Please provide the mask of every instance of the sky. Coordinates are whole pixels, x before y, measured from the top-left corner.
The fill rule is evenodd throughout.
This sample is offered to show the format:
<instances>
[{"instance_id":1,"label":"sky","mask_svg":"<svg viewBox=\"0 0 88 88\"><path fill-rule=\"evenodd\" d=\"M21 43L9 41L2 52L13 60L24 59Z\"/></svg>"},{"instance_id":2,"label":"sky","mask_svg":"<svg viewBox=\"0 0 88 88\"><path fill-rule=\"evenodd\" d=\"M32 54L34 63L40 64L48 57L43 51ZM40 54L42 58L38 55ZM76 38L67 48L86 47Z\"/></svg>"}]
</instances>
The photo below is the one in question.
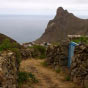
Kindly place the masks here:
<instances>
[{"instance_id":1,"label":"sky","mask_svg":"<svg viewBox=\"0 0 88 88\"><path fill-rule=\"evenodd\" d=\"M56 13L56 9L59 7L63 7L63 8L68 10L68 11L73 13L77 15L88 15L88 0L0 0L0 12L1 16L3 14L14 14L12 15L16 14L31 15L54 15Z\"/></svg>"}]
</instances>

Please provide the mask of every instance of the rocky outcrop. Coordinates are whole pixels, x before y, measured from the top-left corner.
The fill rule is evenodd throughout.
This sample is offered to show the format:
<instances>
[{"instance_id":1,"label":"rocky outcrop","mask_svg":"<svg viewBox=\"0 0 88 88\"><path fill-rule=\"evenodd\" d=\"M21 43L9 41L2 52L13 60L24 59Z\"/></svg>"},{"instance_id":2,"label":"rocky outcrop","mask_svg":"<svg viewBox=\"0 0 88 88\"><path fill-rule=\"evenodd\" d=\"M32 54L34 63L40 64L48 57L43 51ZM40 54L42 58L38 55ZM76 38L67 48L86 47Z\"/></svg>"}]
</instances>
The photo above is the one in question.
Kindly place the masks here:
<instances>
[{"instance_id":1,"label":"rocky outcrop","mask_svg":"<svg viewBox=\"0 0 88 88\"><path fill-rule=\"evenodd\" d=\"M18 62L17 64L17 59L14 53L10 51L2 51L4 52L0 53L0 88L17 88L17 77L18 79L17 75L19 67Z\"/></svg>"},{"instance_id":2,"label":"rocky outcrop","mask_svg":"<svg viewBox=\"0 0 88 88\"><path fill-rule=\"evenodd\" d=\"M57 10L57 12L55 18L52 20L50 20L44 33L38 40L36 40L37 43L48 42L52 42L50 43L54 42L58 42L59 40L59 42L65 40L67 40L67 35L87 35L88 33L88 20L81 19L75 16L71 13L70 13L66 10L65 10L61 7L60 6Z\"/></svg>"},{"instance_id":3,"label":"rocky outcrop","mask_svg":"<svg viewBox=\"0 0 88 88\"><path fill-rule=\"evenodd\" d=\"M71 71L71 77L73 81L79 83L80 85L81 87L81 85L86 87L84 88L87 88L88 86L88 45L80 45L82 46L78 46L75 51L75 54L72 60Z\"/></svg>"},{"instance_id":4,"label":"rocky outcrop","mask_svg":"<svg viewBox=\"0 0 88 88\"><path fill-rule=\"evenodd\" d=\"M53 66L54 67L58 65L61 66L67 66L68 54L68 44L66 44L62 45L64 44L61 45L48 47L47 51L46 55L47 53L47 62L48 64Z\"/></svg>"}]
</instances>

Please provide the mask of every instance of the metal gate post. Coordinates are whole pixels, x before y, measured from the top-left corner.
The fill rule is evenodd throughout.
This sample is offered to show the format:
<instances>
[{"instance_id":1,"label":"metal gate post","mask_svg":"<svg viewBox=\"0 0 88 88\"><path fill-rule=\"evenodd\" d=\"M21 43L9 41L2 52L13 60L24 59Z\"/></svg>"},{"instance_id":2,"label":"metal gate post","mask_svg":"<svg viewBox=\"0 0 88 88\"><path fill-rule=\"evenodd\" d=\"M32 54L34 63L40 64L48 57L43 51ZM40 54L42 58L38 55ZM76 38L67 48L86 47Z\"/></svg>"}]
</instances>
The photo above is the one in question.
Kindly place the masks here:
<instances>
[{"instance_id":1,"label":"metal gate post","mask_svg":"<svg viewBox=\"0 0 88 88\"><path fill-rule=\"evenodd\" d=\"M79 45L78 44L74 42L72 42L69 44L69 48L68 57L68 67L70 67L72 62L72 58L74 55L75 46Z\"/></svg>"}]
</instances>

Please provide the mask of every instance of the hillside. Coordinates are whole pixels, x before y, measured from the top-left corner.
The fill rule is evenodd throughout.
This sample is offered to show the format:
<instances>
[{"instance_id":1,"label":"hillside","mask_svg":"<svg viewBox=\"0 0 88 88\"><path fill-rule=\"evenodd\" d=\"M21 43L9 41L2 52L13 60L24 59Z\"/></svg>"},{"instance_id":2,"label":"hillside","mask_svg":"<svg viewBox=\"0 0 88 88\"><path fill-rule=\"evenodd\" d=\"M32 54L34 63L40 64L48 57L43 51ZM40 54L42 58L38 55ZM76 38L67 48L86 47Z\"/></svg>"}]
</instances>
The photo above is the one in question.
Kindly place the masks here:
<instances>
[{"instance_id":1,"label":"hillside","mask_svg":"<svg viewBox=\"0 0 88 88\"><path fill-rule=\"evenodd\" d=\"M8 39L11 43L15 43L16 45L16 47L21 48L21 45L13 39L9 37L8 36L1 33L0 34L0 44L4 43L2 42L7 42L8 44Z\"/></svg>"},{"instance_id":2,"label":"hillside","mask_svg":"<svg viewBox=\"0 0 88 88\"><path fill-rule=\"evenodd\" d=\"M75 16L71 13L70 13L66 10L65 10L61 7L60 6L57 10L56 16L55 16L53 20L50 20L44 33L38 40L36 40L37 43L46 42L54 42L61 41L67 39L67 35L79 34L80 35L87 35L88 33L88 19L81 19Z\"/></svg>"}]
</instances>

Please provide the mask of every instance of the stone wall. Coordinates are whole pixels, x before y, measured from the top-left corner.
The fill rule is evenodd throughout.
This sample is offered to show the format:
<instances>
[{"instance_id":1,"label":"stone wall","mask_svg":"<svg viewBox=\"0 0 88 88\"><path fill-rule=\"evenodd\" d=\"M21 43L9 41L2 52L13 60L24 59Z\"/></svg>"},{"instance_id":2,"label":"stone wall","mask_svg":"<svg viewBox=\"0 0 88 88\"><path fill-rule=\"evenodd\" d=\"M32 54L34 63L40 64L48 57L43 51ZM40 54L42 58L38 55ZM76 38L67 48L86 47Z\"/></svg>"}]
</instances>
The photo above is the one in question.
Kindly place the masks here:
<instances>
[{"instance_id":1,"label":"stone wall","mask_svg":"<svg viewBox=\"0 0 88 88\"><path fill-rule=\"evenodd\" d=\"M69 74L70 74L72 81L80 85L80 88L83 87L88 88L88 45L79 45L81 46L77 46L75 49L74 55L72 59L72 61L71 68L67 69ZM68 45L67 45L63 44L65 45L54 46L48 47L47 52L47 60L46 60L49 66L50 65L54 67L60 66L61 68L61 66L64 67L64 71L65 69L64 65L65 66L67 66L68 58Z\"/></svg>"},{"instance_id":2,"label":"stone wall","mask_svg":"<svg viewBox=\"0 0 88 88\"><path fill-rule=\"evenodd\" d=\"M32 57L32 50L30 49L22 48L24 49L20 49L20 51L22 59L27 59Z\"/></svg>"},{"instance_id":3,"label":"stone wall","mask_svg":"<svg viewBox=\"0 0 88 88\"><path fill-rule=\"evenodd\" d=\"M87 45L83 45L76 47L75 52L75 54L72 60L71 71L71 77L73 81L82 85L83 86L85 86L85 88L88 88L88 45L86 46Z\"/></svg>"},{"instance_id":4,"label":"stone wall","mask_svg":"<svg viewBox=\"0 0 88 88\"><path fill-rule=\"evenodd\" d=\"M19 65L17 64L17 60L15 54L13 52L9 51L5 51L1 53L0 54L0 88L17 88L17 76Z\"/></svg>"},{"instance_id":5,"label":"stone wall","mask_svg":"<svg viewBox=\"0 0 88 88\"><path fill-rule=\"evenodd\" d=\"M68 54L68 44L63 44L65 45L61 44L63 45L53 46L48 47L47 51L46 55L47 53L47 63L50 65L54 66L54 67L58 65L63 66L67 66Z\"/></svg>"}]
</instances>

